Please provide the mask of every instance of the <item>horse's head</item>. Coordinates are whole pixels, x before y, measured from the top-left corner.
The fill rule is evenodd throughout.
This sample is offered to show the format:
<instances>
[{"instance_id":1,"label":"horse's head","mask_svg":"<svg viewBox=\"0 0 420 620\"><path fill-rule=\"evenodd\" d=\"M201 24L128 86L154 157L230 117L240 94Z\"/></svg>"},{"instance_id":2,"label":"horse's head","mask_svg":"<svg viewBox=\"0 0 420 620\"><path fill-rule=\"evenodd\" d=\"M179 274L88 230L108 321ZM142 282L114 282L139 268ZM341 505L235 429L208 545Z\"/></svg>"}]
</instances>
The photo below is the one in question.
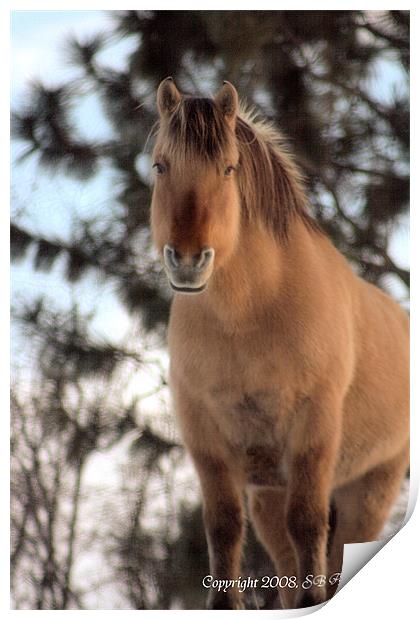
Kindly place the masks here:
<instances>
[{"instance_id":1,"label":"horse's head","mask_svg":"<svg viewBox=\"0 0 420 620\"><path fill-rule=\"evenodd\" d=\"M235 138L235 127L238 104L238 96L234 87L226 81L214 99L185 97L180 94L171 78L167 78L160 84L157 95L160 125L153 157L153 166L156 175L152 201L152 230L155 244L162 256L166 272L172 287L177 291L195 293L203 291L213 271L222 265L234 250L238 237L240 217L239 192L235 178L239 155Z\"/></svg>"}]
</instances>

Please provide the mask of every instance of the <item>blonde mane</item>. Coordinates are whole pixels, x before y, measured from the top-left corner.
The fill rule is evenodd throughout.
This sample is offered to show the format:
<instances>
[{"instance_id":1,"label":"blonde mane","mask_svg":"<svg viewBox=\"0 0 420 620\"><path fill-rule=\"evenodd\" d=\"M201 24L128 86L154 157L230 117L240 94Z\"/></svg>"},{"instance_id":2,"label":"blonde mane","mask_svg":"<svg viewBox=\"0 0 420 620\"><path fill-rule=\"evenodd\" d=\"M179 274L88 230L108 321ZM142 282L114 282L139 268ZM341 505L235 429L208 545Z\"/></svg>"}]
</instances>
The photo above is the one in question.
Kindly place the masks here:
<instances>
[{"instance_id":1,"label":"blonde mane","mask_svg":"<svg viewBox=\"0 0 420 620\"><path fill-rule=\"evenodd\" d=\"M240 173L238 177L242 203L246 213L250 219L262 218L264 225L280 238L286 238L291 217L298 216L312 229L319 230L317 223L310 215L307 209L308 201L303 186L303 176L295 164L292 156L288 149L284 136L269 122L256 119L256 113L241 106L236 123L236 135L240 156Z\"/></svg>"}]
</instances>

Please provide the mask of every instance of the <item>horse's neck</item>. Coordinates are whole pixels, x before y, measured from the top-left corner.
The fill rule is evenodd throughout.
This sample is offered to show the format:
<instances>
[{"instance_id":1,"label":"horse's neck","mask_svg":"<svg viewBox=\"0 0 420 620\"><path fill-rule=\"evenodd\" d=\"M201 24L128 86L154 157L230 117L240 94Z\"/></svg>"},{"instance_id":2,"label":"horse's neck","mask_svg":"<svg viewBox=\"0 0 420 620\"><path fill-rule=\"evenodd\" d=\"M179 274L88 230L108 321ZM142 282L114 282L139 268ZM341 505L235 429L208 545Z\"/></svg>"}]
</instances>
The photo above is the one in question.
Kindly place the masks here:
<instances>
[{"instance_id":1,"label":"horse's neck","mask_svg":"<svg viewBox=\"0 0 420 620\"><path fill-rule=\"evenodd\" d=\"M313 249L309 237L310 233L297 218L292 224L288 241L280 242L266 231L250 224L243 226L236 250L227 263L216 272L212 278L207 292L202 298L209 310L215 314L227 329L242 329L251 324L271 306L281 303L282 291L288 288L293 277L294 262L298 245L308 256L308 248Z\"/></svg>"}]
</instances>

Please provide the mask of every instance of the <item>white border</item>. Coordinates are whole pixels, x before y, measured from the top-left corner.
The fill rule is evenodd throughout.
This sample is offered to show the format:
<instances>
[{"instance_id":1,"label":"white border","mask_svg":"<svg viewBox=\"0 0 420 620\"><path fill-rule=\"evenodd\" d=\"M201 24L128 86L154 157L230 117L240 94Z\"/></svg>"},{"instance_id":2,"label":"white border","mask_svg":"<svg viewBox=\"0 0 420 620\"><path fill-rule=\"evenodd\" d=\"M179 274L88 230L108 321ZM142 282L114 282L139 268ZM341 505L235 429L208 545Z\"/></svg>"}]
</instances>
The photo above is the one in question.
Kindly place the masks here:
<instances>
[{"instance_id":1,"label":"white border","mask_svg":"<svg viewBox=\"0 0 420 620\"><path fill-rule=\"evenodd\" d=\"M399 616L409 619L415 617L418 608L416 594L418 562L420 512L417 508L403 529L385 545L384 549L365 566L336 597L319 611L320 617L327 619L354 620L355 613L364 617L374 616L385 619ZM412 435L410 513L413 509L419 481L419 452L418 448L420 404L418 394L418 352L415 347L420 341L420 336L417 323L419 292L417 265L420 259L418 249L418 217L416 213L419 178L419 173L412 176L412 203L413 207L411 220L412 274L411 306L412 324ZM9 41L8 27L10 10L120 10L114 2L82 2L74 0L72 3L40 2L35 7L33 2L9 2L1 7L1 22L0 41ZM2 271L2 293L9 290L8 216L4 205L9 204L10 192L9 166L6 162L3 168L3 180L4 196L0 230L5 237L0 245ZM8 614L31 614L32 611L9 611L9 581L8 548L9 518L4 506L9 499L5 499L1 513L3 537L1 568L1 609ZM413 3L404 3L403 9L411 10L412 26L412 62L415 67L412 71L412 86L411 109L417 111L419 102L417 75L418 37L419 33L417 11L412 9ZM314 10L313 4L298 2L281 7L273 2L260 2L258 6L250 2L230 2L228 9L237 10ZM2 376L7 378L9 363L9 341L5 327L8 323L8 310L3 298L1 307L2 342ZM183 617L217 613L218 618L232 617L237 612L142 611L142 617L161 617L169 614ZM420 170L417 151L419 131L415 113L412 117L412 139L416 146L412 151L412 170ZM8 427L2 434L0 455L3 472L9 472ZM41 617L45 614L85 614L96 613L121 615L131 611L97 610L87 611L40 611ZM139 3L127 3L123 9L146 9L175 10L174 4L169 2L157 2L152 5L139 7ZM2 130L5 137L9 132L9 121L8 98L3 96ZM383 10L395 8L395 3L371 1L368 10ZM208 10L226 9L226 2L202 2L199 9ZM284 612L274 611L243 611L246 615L263 613L265 618L284 616ZM177 4L176 10L197 10L196 2L182 2ZM2 420L8 420L8 386L6 380ZM325 2L316 10L337 10L337 3ZM349 3L342 3L339 10L356 8ZM3 473L2 478L6 486L9 474ZM2 161L9 162L8 152ZM3 148L7 149L7 138L3 143ZM9 60L9 45L5 57ZM8 498L8 483L4 497Z\"/></svg>"}]
</instances>

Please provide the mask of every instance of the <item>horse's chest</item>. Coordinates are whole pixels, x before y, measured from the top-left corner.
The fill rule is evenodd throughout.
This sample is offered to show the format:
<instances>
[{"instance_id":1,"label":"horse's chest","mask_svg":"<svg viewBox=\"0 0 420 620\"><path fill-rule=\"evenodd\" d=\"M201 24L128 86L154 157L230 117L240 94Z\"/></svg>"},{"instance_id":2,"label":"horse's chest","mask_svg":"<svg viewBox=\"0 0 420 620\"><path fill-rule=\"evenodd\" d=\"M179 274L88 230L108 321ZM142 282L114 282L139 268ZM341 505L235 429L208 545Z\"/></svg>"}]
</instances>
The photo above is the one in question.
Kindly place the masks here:
<instances>
[{"instance_id":1,"label":"horse's chest","mask_svg":"<svg viewBox=\"0 0 420 620\"><path fill-rule=\"evenodd\" d=\"M224 435L235 445L246 447L255 444L257 440L263 444L271 444L274 439L275 430L278 423L279 405L279 398L274 390L262 389L253 389L249 387L222 382L215 386L208 396L208 401L212 415L216 420Z\"/></svg>"},{"instance_id":2,"label":"horse's chest","mask_svg":"<svg viewBox=\"0 0 420 620\"><path fill-rule=\"evenodd\" d=\"M285 420L286 414L282 415L281 394L276 389L245 390L241 392L239 388L231 387L224 385L215 390L211 412L220 433L237 456L238 464L245 475L245 479L249 484L275 486L285 484L286 474L286 445L287 441Z\"/></svg>"},{"instance_id":3,"label":"horse's chest","mask_svg":"<svg viewBox=\"0 0 420 620\"><path fill-rule=\"evenodd\" d=\"M249 484L270 485L284 484L286 475L286 454L294 397L289 388L290 365L285 363L282 351L271 342L258 339L250 343L244 338L239 341L230 341L213 334L198 351L194 349L188 350L185 344L177 341L184 354L173 361L173 368L182 390L189 394L196 403L201 401L211 437L211 426L217 430L215 434L224 446L227 455L234 455L235 467L240 468ZM175 364L179 358L181 365Z\"/></svg>"}]
</instances>

